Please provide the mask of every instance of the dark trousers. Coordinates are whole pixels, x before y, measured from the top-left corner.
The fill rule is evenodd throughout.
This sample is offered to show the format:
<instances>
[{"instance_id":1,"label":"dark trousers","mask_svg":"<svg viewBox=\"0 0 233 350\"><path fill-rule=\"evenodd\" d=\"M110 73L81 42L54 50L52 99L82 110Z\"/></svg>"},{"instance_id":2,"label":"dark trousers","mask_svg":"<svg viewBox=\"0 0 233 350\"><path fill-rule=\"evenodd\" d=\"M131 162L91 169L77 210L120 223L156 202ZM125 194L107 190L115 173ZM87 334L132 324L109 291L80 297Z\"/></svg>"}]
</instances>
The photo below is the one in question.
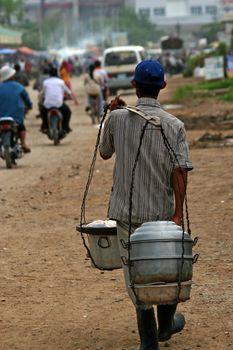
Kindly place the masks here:
<instances>
[{"instance_id":1,"label":"dark trousers","mask_svg":"<svg viewBox=\"0 0 233 350\"><path fill-rule=\"evenodd\" d=\"M64 103L63 104L60 108L53 107L57 109L61 112L63 117L63 121L62 126L65 131L70 131L70 126L69 126L71 115L71 111L69 107L69 106ZM41 106L41 112L40 110L42 120L42 124L41 128L44 129L48 129L48 119L47 117L49 109L47 109L43 106Z\"/></svg>"}]
</instances>

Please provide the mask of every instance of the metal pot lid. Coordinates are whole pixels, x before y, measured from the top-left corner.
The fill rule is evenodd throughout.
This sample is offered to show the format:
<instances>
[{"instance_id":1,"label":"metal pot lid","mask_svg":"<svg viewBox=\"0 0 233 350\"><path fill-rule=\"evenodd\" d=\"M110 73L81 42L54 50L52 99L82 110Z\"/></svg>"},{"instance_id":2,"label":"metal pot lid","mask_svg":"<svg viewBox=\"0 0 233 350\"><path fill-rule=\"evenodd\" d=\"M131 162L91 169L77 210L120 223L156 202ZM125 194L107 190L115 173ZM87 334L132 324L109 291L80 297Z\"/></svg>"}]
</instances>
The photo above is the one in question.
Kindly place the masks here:
<instances>
[{"instance_id":1,"label":"metal pot lid","mask_svg":"<svg viewBox=\"0 0 233 350\"><path fill-rule=\"evenodd\" d=\"M143 241L150 240L162 240L164 239L169 240L173 240L182 239L183 233L182 228L174 223L169 221L154 221L156 222L151 222L143 223L140 227L136 229L132 235L130 237L130 241L133 242ZM191 236L186 233L184 233L184 239L192 241L190 237Z\"/></svg>"}]
</instances>

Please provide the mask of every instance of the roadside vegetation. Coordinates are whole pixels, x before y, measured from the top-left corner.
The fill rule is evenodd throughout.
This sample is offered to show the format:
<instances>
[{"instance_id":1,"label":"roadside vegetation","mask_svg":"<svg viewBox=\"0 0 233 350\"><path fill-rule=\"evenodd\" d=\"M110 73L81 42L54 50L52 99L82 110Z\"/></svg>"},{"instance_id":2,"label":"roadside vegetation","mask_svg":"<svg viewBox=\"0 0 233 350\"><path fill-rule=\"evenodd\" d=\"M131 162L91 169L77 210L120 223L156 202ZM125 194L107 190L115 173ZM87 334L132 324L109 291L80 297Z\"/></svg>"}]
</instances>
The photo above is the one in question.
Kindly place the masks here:
<instances>
[{"instance_id":1,"label":"roadside vegetation","mask_svg":"<svg viewBox=\"0 0 233 350\"><path fill-rule=\"evenodd\" d=\"M209 81L201 81L195 84L185 85L178 88L175 92L173 96L173 101L177 103L185 102L185 100L189 100L196 97L211 96L217 96L218 99L226 101L233 101L233 79L228 78L226 79L217 80Z\"/></svg>"}]
</instances>

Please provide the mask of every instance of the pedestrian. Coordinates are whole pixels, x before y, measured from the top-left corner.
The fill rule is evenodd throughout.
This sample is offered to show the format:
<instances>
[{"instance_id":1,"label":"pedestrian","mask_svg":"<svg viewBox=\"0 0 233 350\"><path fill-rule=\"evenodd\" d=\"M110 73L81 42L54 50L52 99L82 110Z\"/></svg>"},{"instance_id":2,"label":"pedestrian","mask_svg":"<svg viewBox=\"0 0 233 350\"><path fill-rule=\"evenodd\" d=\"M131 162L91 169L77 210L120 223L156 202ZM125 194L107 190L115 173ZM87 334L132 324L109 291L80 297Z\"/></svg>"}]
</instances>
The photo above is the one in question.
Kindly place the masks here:
<instances>
[{"instance_id":1,"label":"pedestrian","mask_svg":"<svg viewBox=\"0 0 233 350\"><path fill-rule=\"evenodd\" d=\"M29 86L29 80L26 74L24 73L26 72L21 71L20 65L17 62L14 66L14 68L16 72L14 76L14 80L16 81L24 86Z\"/></svg>"},{"instance_id":2,"label":"pedestrian","mask_svg":"<svg viewBox=\"0 0 233 350\"><path fill-rule=\"evenodd\" d=\"M30 59L27 59L25 63L25 65L24 69L25 73L30 81L31 78L32 68L32 63Z\"/></svg>"},{"instance_id":3,"label":"pedestrian","mask_svg":"<svg viewBox=\"0 0 233 350\"><path fill-rule=\"evenodd\" d=\"M107 72L104 68L101 67L101 63L99 60L95 60L94 64L95 68L93 74L95 78L100 80L102 94L104 102L107 103L108 98L109 94L109 90L107 84L109 80L109 78Z\"/></svg>"},{"instance_id":4,"label":"pedestrian","mask_svg":"<svg viewBox=\"0 0 233 350\"><path fill-rule=\"evenodd\" d=\"M71 75L72 67L69 61L68 60L64 60L61 65L59 69L59 77L63 80L65 84L71 92L71 95L70 95L65 92L65 99L73 99L76 105L78 105L78 101L77 97L76 97L71 85Z\"/></svg>"},{"instance_id":5,"label":"pedestrian","mask_svg":"<svg viewBox=\"0 0 233 350\"><path fill-rule=\"evenodd\" d=\"M159 117L163 131L176 155L176 161L172 160L164 143L161 129L149 123L146 127L134 176L131 223L132 232L144 222L159 220L173 220L178 226L182 224L183 203L186 191L188 171L192 169L184 126L180 120L163 110L157 99L161 89L165 88L166 84L164 77L164 67L157 61L145 60L137 65L132 82L138 98L136 108L149 115ZM108 214L109 218L117 221L117 234L119 242L120 256L126 256L126 250L122 247L121 240L128 241L129 223L129 202L133 168L138 150L141 133L146 121L136 113L120 107L125 105L124 101L117 96L111 103L111 112L105 123L102 137L99 149L101 157L106 160L116 153L113 180L113 185L110 200ZM130 285L129 272L128 267L123 264L126 287L130 297L136 309L137 321L141 345L139 350L159 350L159 341L167 341L173 334L183 330L185 323L184 315L176 312L177 305L157 305L158 330L152 305L138 304Z\"/></svg>"},{"instance_id":6,"label":"pedestrian","mask_svg":"<svg viewBox=\"0 0 233 350\"><path fill-rule=\"evenodd\" d=\"M68 61L67 60L63 60L59 69L59 74L60 78L64 81L67 87L71 90L71 84L70 77L71 71L71 67Z\"/></svg>"},{"instance_id":7,"label":"pedestrian","mask_svg":"<svg viewBox=\"0 0 233 350\"><path fill-rule=\"evenodd\" d=\"M89 68L89 73L84 74L84 87L86 95L86 104L85 111L88 112L91 110L91 107L93 103L93 99L96 100L97 104L97 115L99 116L102 114L104 106L103 102L103 98L101 88L102 78L99 76L94 77L94 72L95 68L94 64L91 64Z\"/></svg>"}]
</instances>

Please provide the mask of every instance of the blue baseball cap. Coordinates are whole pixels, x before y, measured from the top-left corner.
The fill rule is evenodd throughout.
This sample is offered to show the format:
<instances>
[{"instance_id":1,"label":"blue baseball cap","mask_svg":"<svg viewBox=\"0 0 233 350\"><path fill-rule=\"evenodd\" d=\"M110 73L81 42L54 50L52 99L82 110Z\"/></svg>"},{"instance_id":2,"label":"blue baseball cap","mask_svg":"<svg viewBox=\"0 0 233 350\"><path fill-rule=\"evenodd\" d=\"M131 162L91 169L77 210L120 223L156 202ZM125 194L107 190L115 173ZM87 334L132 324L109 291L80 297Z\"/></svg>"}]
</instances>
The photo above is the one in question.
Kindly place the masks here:
<instances>
[{"instance_id":1,"label":"blue baseball cap","mask_svg":"<svg viewBox=\"0 0 233 350\"><path fill-rule=\"evenodd\" d=\"M164 69L160 62L153 60L144 60L137 65L135 69L134 75L132 79L132 81L134 80L138 83L145 85L155 86L162 87L164 83Z\"/></svg>"}]
</instances>

